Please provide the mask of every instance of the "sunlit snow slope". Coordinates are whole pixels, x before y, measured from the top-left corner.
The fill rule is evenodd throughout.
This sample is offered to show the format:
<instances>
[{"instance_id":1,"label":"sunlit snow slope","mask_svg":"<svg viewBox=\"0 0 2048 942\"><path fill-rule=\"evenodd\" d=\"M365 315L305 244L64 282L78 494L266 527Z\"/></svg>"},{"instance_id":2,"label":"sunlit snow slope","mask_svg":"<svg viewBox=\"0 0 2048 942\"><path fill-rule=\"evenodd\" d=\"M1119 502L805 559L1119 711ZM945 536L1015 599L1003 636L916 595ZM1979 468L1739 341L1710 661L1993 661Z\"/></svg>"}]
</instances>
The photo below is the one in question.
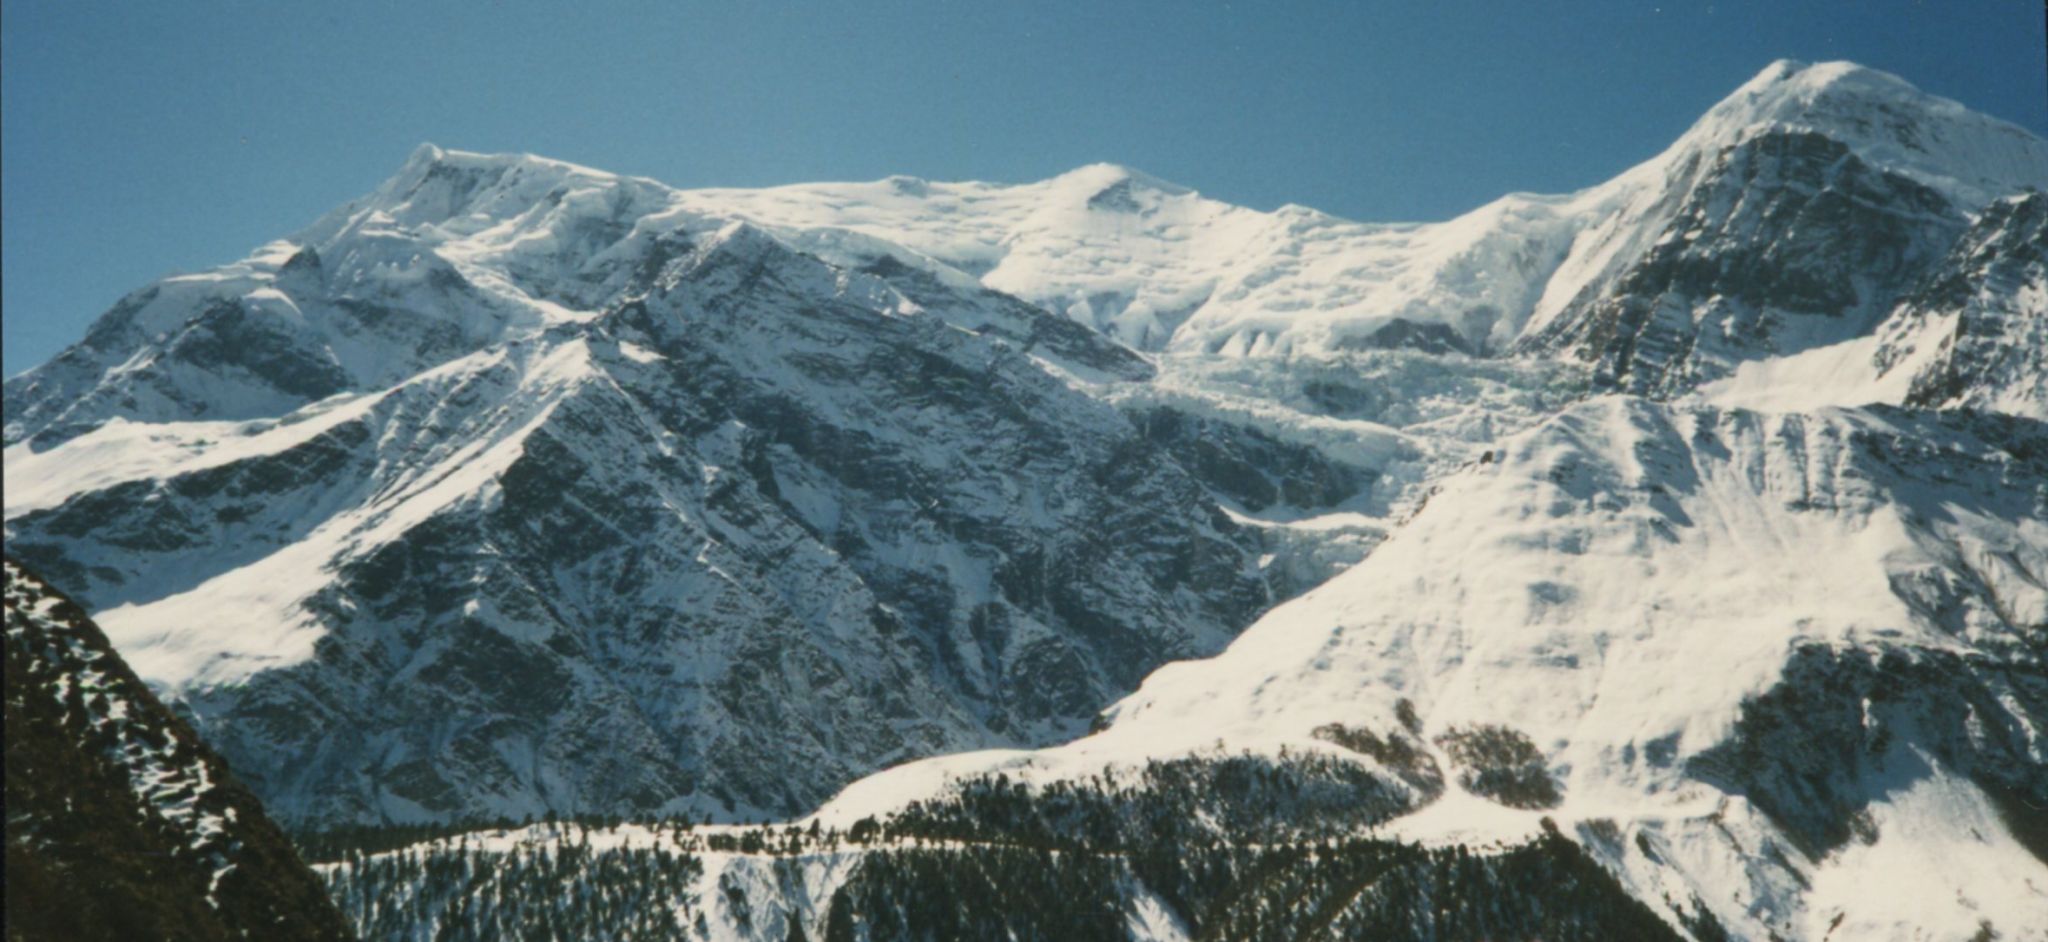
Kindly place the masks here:
<instances>
[{"instance_id":1,"label":"sunlit snow slope","mask_svg":"<svg viewBox=\"0 0 2048 942\"><path fill-rule=\"evenodd\" d=\"M1543 814L1574 827L1648 898L1706 907L1746 937L1824 938L1835 925L1854 938L1969 938L1983 920L2005 932L2048 925L2048 847L2038 842L2048 795L2048 595L2048 436L2038 423L1987 416L1856 409L1773 415L1603 397L1571 409L1447 480L1422 511L1352 570L1262 618L1218 658L1163 667L1114 709L1109 730L1047 752L955 756L907 766L856 784L823 811L827 821L853 821L997 772L1039 785L1214 750L1333 755L1396 775L1400 768L1346 748L1333 725L1393 740L1409 727L1447 773L1484 772L1457 752L1472 730L1529 742L1547 788L1493 793L1472 778L1382 826L1407 837L1475 843L1533 835Z\"/></svg>"}]
</instances>

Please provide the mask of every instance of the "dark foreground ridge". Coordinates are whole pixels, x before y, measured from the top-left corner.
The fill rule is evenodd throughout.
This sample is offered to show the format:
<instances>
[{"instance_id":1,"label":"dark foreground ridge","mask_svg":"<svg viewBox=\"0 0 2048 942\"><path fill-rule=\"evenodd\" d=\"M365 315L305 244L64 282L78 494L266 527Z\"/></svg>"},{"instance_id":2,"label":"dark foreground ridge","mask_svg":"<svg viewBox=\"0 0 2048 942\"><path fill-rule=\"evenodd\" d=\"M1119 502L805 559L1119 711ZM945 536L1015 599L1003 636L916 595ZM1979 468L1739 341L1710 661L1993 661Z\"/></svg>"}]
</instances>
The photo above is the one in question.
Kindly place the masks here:
<instances>
[{"instance_id":1,"label":"dark foreground ridge","mask_svg":"<svg viewBox=\"0 0 2048 942\"><path fill-rule=\"evenodd\" d=\"M202 940L225 939L332 940L352 938L340 914L255 798L185 723L165 708L112 649L105 636L77 605L10 559L5 562L5 672L6 936L8 940Z\"/></svg>"}]
</instances>

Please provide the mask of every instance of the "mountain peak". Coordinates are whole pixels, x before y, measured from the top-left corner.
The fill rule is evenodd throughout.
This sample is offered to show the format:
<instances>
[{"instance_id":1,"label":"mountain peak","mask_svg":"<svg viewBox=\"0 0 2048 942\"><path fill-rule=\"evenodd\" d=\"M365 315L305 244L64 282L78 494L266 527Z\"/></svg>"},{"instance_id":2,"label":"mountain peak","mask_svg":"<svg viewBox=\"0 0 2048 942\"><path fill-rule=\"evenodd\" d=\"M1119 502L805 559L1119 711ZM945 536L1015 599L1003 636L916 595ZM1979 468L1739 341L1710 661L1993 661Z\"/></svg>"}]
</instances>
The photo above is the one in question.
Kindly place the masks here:
<instances>
[{"instance_id":1,"label":"mountain peak","mask_svg":"<svg viewBox=\"0 0 2048 942\"><path fill-rule=\"evenodd\" d=\"M319 245L366 219L380 218L403 227L458 225L465 229L513 218L544 202L559 204L573 191L627 194L621 198L649 208L665 204L672 189L647 178L623 176L568 162L525 153L487 153L448 149L429 142L415 147L398 169L372 192L332 212L292 238L300 244Z\"/></svg>"},{"instance_id":2,"label":"mountain peak","mask_svg":"<svg viewBox=\"0 0 2048 942\"><path fill-rule=\"evenodd\" d=\"M444 148L430 142L423 142L412 151L396 176L400 177L426 172L437 166L457 170L480 171L504 171L518 169L545 171L561 175L610 180L620 179L619 175L581 165L528 153L490 153Z\"/></svg>"},{"instance_id":3,"label":"mountain peak","mask_svg":"<svg viewBox=\"0 0 2048 942\"><path fill-rule=\"evenodd\" d=\"M422 165L434 163L442 159L446 153L444 149L431 142L424 141L415 147L406 160L404 166Z\"/></svg>"},{"instance_id":4,"label":"mountain peak","mask_svg":"<svg viewBox=\"0 0 2048 942\"><path fill-rule=\"evenodd\" d=\"M424 142L414 149L396 173L377 190L374 198L387 209L415 199L422 193L436 189L477 190L517 181L522 189L543 191L570 180L599 185L611 184L623 179L617 175L583 166L526 153L487 153L448 149Z\"/></svg>"},{"instance_id":5,"label":"mountain peak","mask_svg":"<svg viewBox=\"0 0 2048 942\"><path fill-rule=\"evenodd\" d=\"M1778 59L1707 111L1695 128L1738 130L1760 124L1824 125L1845 119L1851 125L1862 124L1857 113L1876 108L1904 114L1926 111L1952 117L1962 106L1926 93L1894 75L1847 61L1808 63L1791 59Z\"/></svg>"},{"instance_id":6,"label":"mountain peak","mask_svg":"<svg viewBox=\"0 0 2048 942\"><path fill-rule=\"evenodd\" d=\"M1912 84L1897 76L1847 60L1811 62L1788 58L1781 58L1771 63L1740 88L1738 92L1790 85L1813 90L1821 90L1836 86L1857 87L1867 90L1887 90L1895 94L1916 95L1924 94Z\"/></svg>"},{"instance_id":7,"label":"mountain peak","mask_svg":"<svg viewBox=\"0 0 2048 942\"><path fill-rule=\"evenodd\" d=\"M1868 162L1931 186L1964 207L1974 207L2024 187L2048 185L2048 143L2022 128L1929 93L1890 73L1846 61L1810 63L1780 58L1709 110L1678 143L1677 149L1726 147L1769 127L1816 131L1842 142Z\"/></svg>"},{"instance_id":8,"label":"mountain peak","mask_svg":"<svg viewBox=\"0 0 2048 942\"><path fill-rule=\"evenodd\" d=\"M1091 209L1126 210L1135 208L1134 194L1147 191L1167 196L1192 195L1193 190L1128 167L1112 163L1100 162L1076 168L1045 182L1049 187L1062 193L1070 192L1084 196Z\"/></svg>"}]
</instances>

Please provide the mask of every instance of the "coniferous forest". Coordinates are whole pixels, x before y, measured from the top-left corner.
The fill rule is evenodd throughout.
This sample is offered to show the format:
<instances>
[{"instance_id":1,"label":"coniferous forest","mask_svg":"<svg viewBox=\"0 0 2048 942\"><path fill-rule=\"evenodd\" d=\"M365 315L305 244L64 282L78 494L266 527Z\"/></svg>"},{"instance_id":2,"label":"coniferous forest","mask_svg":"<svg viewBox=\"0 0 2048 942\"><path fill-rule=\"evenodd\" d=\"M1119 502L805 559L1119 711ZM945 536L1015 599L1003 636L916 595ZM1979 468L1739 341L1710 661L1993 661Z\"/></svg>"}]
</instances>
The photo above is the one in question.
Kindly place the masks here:
<instances>
[{"instance_id":1,"label":"coniferous forest","mask_svg":"<svg viewBox=\"0 0 2048 942\"><path fill-rule=\"evenodd\" d=\"M1676 939L1677 933L1554 826L1530 843L1507 848L1434 848L1353 836L1363 819L1302 796L1316 769L1263 766L1241 758L1154 764L1129 780L1036 790L999 778L968 783L952 799L921 803L885 820L863 818L844 830L819 826L695 827L676 822L567 821L455 835L380 853L357 849L389 842L374 832L322 836L323 871L343 909L369 937L443 940L620 938L701 940L718 927L756 937L839 940L1120 940L1133 937L1133 920L1157 919L1199 939ZM1711 938L1718 928L1704 916L1693 934Z\"/></svg>"}]
</instances>

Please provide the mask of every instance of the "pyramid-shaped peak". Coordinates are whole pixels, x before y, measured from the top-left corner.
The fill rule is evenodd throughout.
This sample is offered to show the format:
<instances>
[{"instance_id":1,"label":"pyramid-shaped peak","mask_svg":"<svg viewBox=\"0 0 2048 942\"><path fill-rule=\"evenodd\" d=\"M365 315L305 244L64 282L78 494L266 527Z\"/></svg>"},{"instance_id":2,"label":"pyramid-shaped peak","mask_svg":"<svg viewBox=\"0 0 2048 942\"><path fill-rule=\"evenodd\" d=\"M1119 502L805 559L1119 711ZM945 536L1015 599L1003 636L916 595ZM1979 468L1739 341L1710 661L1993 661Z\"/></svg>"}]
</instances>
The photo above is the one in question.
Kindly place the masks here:
<instances>
[{"instance_id":1,"label":"pyramid-shaped peak","mask_svg":"<svg viewBox=\"0 0 2048 942\"><path fill-rule=\"evenodd\" d=\"M1677 143L1676 150L1711 150L1732 145L1766 128L1789 128L1817 132L1844 143L1865 161L1905 174L1946 193L1967 209L2027 186L2048 186L2048 142L2017 126L1924 91L1891 73L1846 61L1809 63L1784 58L1772 63L1709 110Z\"/></svg>"},{"instance_id":2,"label":"pyramid-shaped peak","mask_svg":"<svg viewBox=\"0 0 2048 942\"><path fill-rule=\"evenodd\" d=\"M1921 113L1948 118L1965 115L1980 118L1957 103L1928 94L1895 75L1847 61L1810 63L1789 59L1776 60L1710 110L1703 123L1744 126L1767 122L1818 126L1843 121L1853 125L1864 123L1862 116L1876 109L1906 116Z\"/></svg>"}]
</instances>

